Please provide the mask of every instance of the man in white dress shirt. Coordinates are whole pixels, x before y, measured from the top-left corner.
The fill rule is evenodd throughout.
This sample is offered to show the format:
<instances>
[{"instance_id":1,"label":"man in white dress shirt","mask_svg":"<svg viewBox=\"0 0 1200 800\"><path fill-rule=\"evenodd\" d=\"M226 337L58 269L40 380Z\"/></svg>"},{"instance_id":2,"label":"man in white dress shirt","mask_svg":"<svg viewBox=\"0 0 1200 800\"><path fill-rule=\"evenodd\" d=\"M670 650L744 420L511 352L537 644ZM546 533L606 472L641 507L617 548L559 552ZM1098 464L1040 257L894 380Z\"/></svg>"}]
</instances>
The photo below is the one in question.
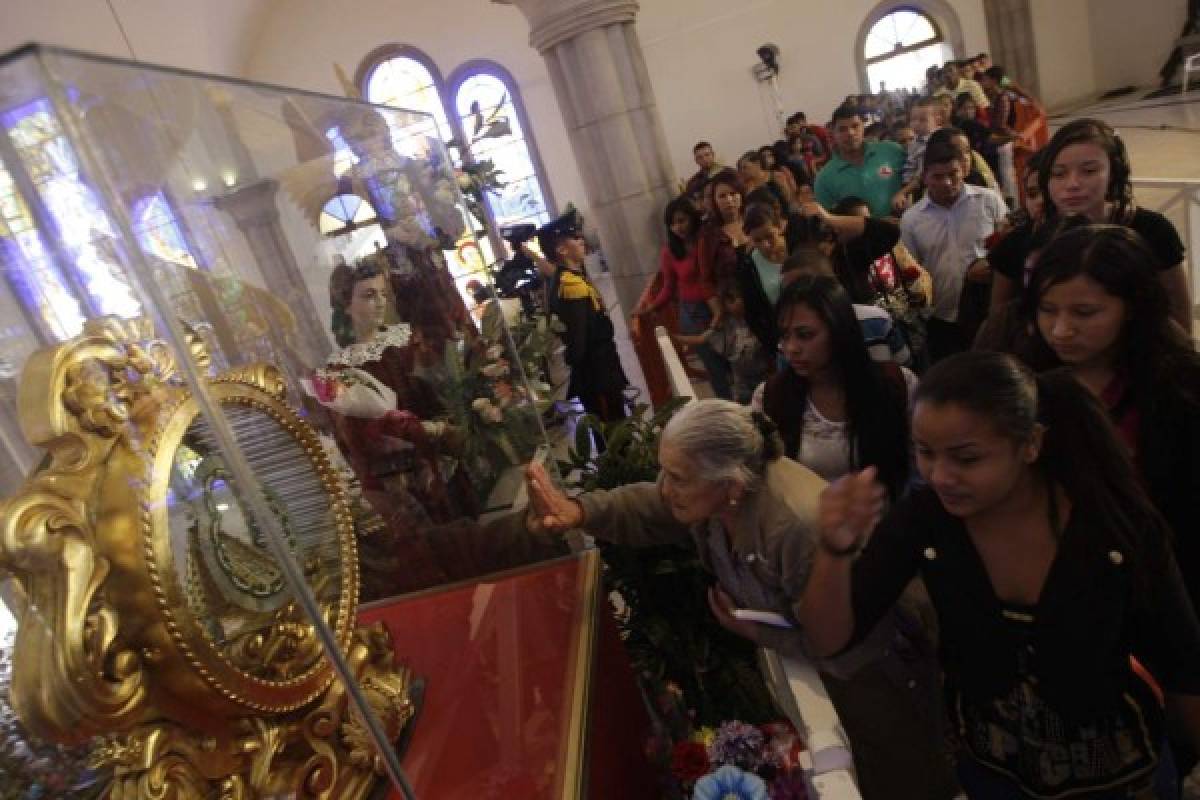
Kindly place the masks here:
<instances>
[{"instance_id":1,"label":"man in white dress shirt","mask_svg":"<svg viewBox=\"0 0 1200 800\"><path fill-rule=\"evenodd\" d=\"M986 287L991 278L986 259L988 238L1004 224L1008 209L999 194L992 190L965 184L962 162L956 149L943 143L931 143L926 153L923 166L924 198L905 213L901 220L901 240L933 278L934 315L928 322L928 344L931 360L935 361L970 347L973 330L980 320L964 325L960 317L961 302L965 294L970 295L972 287Z\"/></svg>"}]
</instances>

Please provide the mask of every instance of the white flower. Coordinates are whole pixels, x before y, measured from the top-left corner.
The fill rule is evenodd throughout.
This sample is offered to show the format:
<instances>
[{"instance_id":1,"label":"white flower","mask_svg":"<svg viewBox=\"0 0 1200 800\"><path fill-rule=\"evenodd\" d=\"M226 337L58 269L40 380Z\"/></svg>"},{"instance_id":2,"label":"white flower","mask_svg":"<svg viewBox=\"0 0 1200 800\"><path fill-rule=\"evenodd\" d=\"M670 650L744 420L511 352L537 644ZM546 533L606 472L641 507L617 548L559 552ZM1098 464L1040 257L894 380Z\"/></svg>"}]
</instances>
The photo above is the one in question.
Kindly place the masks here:
<instances>
[{"instance_id":1,"label":"white flower","mask_svg":"<svg viewBox=\"0 0 1200 800\"><path fill-rule=\"evenodd\" d=\"M489 378L498 378L507 374L507 365L501 362L489 364L480 369L480 373Z\"/></svg>"},{"instance_id":2,"label":"white flower","mask_svg":"<svg viewBox=\"0 0 1200 800\"><path fill-rule=\"evenodd\" d=\"M490 399L486 397L479 397L474 400L471 405L472 409L482 415L492 404Z\"/></svg>"}]
</instances>

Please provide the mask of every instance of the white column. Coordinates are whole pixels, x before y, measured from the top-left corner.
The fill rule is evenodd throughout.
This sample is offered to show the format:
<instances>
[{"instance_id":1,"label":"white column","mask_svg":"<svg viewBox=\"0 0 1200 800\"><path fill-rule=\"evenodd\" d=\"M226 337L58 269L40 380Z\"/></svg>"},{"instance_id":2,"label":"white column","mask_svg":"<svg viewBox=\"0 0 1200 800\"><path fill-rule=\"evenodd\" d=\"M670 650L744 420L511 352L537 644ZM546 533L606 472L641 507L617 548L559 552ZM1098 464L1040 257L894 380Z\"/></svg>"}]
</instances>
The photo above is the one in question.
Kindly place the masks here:
<instances>
[{"instance_id":1,"label":"white column","mask_svg":"<svg viewBox=\"0 0 1200 800\"><path fill-rule=\"evenodd\" d=\"M588 223L595 223L623 312L626 318L647 280L657 270L657 258L664 239L660 214L673 195L676 181L634 22L639 5L635 0L495 0L518 7L530 23L530 42L544 57L587 193Z\"/></svg>"}]
</instances>

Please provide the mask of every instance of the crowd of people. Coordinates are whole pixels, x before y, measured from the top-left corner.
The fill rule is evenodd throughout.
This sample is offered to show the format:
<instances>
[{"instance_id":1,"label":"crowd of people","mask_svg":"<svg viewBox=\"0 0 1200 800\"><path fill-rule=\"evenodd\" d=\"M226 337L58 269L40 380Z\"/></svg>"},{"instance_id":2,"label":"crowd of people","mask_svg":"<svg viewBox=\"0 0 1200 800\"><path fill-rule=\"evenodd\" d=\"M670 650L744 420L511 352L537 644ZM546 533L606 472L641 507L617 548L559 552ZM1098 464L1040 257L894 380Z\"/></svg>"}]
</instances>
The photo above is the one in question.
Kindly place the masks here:
<instances>
[{"instance_id":1,"label":"crowd of people","mask_svg":"<svg viewBox=\"0 0 1200 800\"><path fill-rule=\"evenodd\" d=\"M1075 798L1178 798L1200 748L1200 571L1200 358L1194 350L1183 244L1169 220L1134 203L1129 159L1119 136L1102 120L1077 118L1048 138L1044 111L1028 93L982 56L931 70L925 92L851 96L820 126L794 113L779 142L746 152L729 169L704 140L693 151L698 170L664 211L661 273L631 313L637 319L674 306L676 342L696 353L716 397L685 406L662 433L659 481L568 499L537 467L530 468L530 529L556 531L582 526L601 537L636 545L691 538L717 580L709 604L722 625L758 643L815 658L850 739L862 795L874 798ZM772 627L734 614L744 608L777 612L791 627Z\"/></svg>"}]
</instances>

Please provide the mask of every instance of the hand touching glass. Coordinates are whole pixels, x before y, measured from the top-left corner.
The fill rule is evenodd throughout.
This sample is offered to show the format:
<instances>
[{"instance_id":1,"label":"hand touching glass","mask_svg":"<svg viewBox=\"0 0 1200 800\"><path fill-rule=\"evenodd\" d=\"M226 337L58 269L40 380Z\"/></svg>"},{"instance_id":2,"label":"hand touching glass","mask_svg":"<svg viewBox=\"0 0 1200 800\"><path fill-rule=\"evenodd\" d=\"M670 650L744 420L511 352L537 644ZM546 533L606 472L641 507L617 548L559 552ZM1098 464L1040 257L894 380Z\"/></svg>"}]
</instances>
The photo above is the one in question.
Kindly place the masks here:
<instances>
[{"instance_id":1,"label":"hand touching glass","mask_svg":"<svg viewBox=\"0 0 1200 800\"><path fill-rule=\"evenodd\" d=\"M525 475L530 503L527 519L529 529L536 532L560 533L579 527L584 522L584 512L580 503L570 498L560 489L554 485L544 467L537 463L531 463L526 469Z\"/></svg>"}]
</instances>

